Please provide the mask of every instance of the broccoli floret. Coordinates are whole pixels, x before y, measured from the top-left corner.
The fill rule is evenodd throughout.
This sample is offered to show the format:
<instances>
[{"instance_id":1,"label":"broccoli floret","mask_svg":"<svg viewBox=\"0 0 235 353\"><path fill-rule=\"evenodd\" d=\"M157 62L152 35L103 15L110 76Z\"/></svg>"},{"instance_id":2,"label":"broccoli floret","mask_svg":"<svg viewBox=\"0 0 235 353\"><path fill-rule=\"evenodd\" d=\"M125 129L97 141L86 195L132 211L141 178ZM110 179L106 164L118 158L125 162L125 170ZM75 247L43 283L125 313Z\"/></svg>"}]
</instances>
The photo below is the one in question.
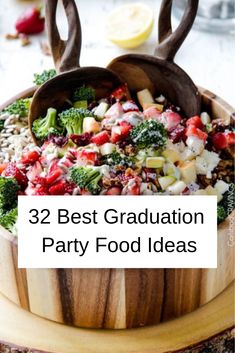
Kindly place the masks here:
<instances>
[{"instance_id":1,"label":"broccoli floret","mask_svg":"<svg viewBox=\"0 0 235 353\"><path fill-rule=\"evenodd\" d=\"M56 117L57 113L56 109L52 108L49 108L45 117L34 120L33 124L32 129L37 139L41 140L45 140L49 135L61 135L63 134L63 130L59 124Z\"/></svg>"},{"instance_id":2,"label":"broccoli floret","mask_svg":"<svg viewBox=\"0 0 235 353\"><path fill-rule=\"evenodd\" d=\"M18 184L15 179L0 176L0 212L1 214L11 210L11 209L15 208L17 204L17 200L18 192L20 188Z\"/></svg>"},{"instance_id":3,"label":"broccoli floret","mask_svg":"<svg viewBox=\"0 0 235 353\"><path fill-rule=\"evenodd\" d=\"M217 209L217 222L220 223L225 220L226 216L227 218L227 213L223 206L219 206L218 204Z\"/></svg>"},{"instance_id":4,"label":"broccoli floret","mask_svg":"<svg viewBox=\"0 0 235 353\"><path fill-rule=\"evenodd\" d=\"M95 99L95 91L94 89L90 87L83 86L81 87L76 89L73 95L73 101L94 101Z\"/></svg>"},{"instance_id":5,"label":"broccoli floret","mask_svg":"<svg viewBox=\"0 0 235 353\"><path fill-rule=\"evenodd\" d=\"M92 117L93 115L88 109L82 108L75 108L73 107L67 110L66 110L59 114L60 123L67 131L67 135L71 135L74 134L79 135L83 133L83 121L85 117Z\"/></svg>"},{"instance_id":6,"label":"broccoli floret","mask_svg":"<svg viewBox=\"0 0 235 353\"><path fill-rule=\"evenodd\" d=\"M51 69L49 70L45 70L40 74L34 74L34 78L33 83L34 83L38 86L42 85L43 84L47 81L55 76L56 76L56 71L55 69Z\"/></svg>"},{"instance_id":7,"label":"broccoli floret","mask_svg":"<svg viewBox=\"0 0 235 353\"><path fill-rule=\"evenodd\" d=\"M0 133L4 128L4 120L0 120Z\"/></svg>"},{"instance_id":8,"label":"broccoli floret","mask_svg":"<svg viewBox=\"0 0 235 353\"><path fill-rule=\"evenodd\" d=\"M102 158L102 162L110 166L122 166L129 167L133 166L133 161L131 158L119 153L116 151L110 154L106 155Z\"/></svg>"},{"instance_id":9,"label":"broccoli floret","mask_svg":"<svg viewBox=\"0 0 235 353\"><path fill-rule=\"evenodd\" d=\"M87 167L85 166L75 166L71 168L70 172L70 176L71 180L75 183L82 189L86 189L91 193L95 195L99 194L101 190L101 186L98 184L100 180L102 177L102 172L101 174L98 168Z\"/></svg>"},{"instance_id":10,"label":"broccoli floret","mask_svg":"<svg viewBox=\"0 0 235 353\"><path fill-rule=\"evenodd\" d=\"M130 136L135 145L139 148L146 148L150 147L157 148L162 148L166 145L167 139L167 132L165 128L164 129L164 125L154 120L150 119L143 122L134 127L131 132Z\"/></svg>"},{"instance_id":11,"label":"broccoli floret","mask_svg":"<svg viewBox=\"0 0 235 353\"><path fill-rule=\"evenodd\" d=\"M25 99L21 99L17 100L4 109L3 112L6 112L10 114L15 114L20 116L21 117L27 117L29 112L30 102L31 104L31 98L27 98Z\"/></svg>"},{"instance_id":12,"label":"broccoli floret","mask_svg":"<svg viewBox=\"0 0 235 353\"><path fill-rule=\"evenodd\" d=\"M224 193L223 198L218 204L217 209L217 219L218 223L221 223L235 208L235 185L231 183L227 192Z\"/></svg>"},{"instance_id":13,"label":"broccoli floret","mask_svg":"<svg viewBox=\"0 0 235 353\"><path fill-rule=\"evenodd\" d=\"M14 231L15 224L17 220L18 213L18 209L16 207L8 212L1 214L0 212L0 225L5 228L12 232Z\"/></svg>"}]
</instances>

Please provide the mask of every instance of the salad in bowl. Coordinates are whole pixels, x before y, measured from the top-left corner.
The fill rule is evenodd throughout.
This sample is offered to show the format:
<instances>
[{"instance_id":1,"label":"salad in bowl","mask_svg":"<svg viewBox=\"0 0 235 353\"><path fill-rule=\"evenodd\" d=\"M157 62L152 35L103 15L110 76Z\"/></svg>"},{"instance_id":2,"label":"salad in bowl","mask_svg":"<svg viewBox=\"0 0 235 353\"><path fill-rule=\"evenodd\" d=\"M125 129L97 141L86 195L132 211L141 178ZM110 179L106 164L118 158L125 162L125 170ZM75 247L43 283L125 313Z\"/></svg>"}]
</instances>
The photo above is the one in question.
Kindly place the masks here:
<instances>
[{"instance_id":1,"label":"salad in bowl","mask_svg":"<svg viewBox=\"0 0 235 353\"><path fill-rule=\"evenodd\" d=\"M234 208L234 166L233 162L234 132L231 125L225 125L220 117L212 120L208 112L202 112L200 116L186 117L179 107L174 106L162 95L153 96L148 89L141 90L131 97L125 84L97 102L94 89L86 86L78 87L60 112L51 106L45 115L35 120L33 124L34 137L39 143L40 147L34 143L28 129L27 120L30 98L20 99L5 108L0 114L1 135L0 140L0 224L11 232L18 234L15 226L17 219L17 195L24 195L139 195L216 195L218 202L218 223L222 222Z\"/></svg>"}]
</instances>

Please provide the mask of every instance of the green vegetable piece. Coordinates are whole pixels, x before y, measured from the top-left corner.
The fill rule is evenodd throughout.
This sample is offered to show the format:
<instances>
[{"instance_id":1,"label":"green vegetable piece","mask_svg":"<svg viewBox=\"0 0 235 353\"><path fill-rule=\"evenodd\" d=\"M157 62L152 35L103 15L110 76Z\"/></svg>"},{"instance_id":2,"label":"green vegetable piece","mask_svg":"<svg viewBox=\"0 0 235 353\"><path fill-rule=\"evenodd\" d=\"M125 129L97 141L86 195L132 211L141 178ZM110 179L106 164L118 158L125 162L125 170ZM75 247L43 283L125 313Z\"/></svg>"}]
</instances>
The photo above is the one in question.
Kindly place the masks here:
<instances>
[{"instance_id":1,"label":"green vegetable piece","mask_svg":"<svg viewBox=\"0 0 235 353\"><path fill-rule=\"evenodd\" d=\"M165 147L167 140L167 132L163 124L154 120L150 119L143 122L134 127L131 132L130 136L134 144L139 148L145 148L152 147L156 149L163 148Z\"/></svg>"},{"instance_id":2,"label":"green vegetable piece","mask_svg":"<svg viewBox=\"0 0 235 353\"><path fill-rule=\"evenodd\" d=\"M15 179L6 177L0 176L0 213L2 214L16 207L17 203L18 192L20 188L16 180Z\"/></svg>"},{"instance_id":3,"label":"green vegetable piece","mask_svg":"<svg viewBox=\"0 0 235 353\"><path fill-rule=\"evenodd\" d=\"M34 74L34 78L33 83L34 83L38 86L39 86L43 84L47 81L55 76L56 76L56 70L54 69L48 69L50 70L45 70L40 74Z\"/></svg>"},{"instance_id":4,"label":"green vegetable piece","mask_svg":"<svg viewBox=\"0 0 235 353\"><path fill-rule=\"evenodd\" d=\"M63 133L63 129L59 124L59 122L56 117L57 113L56 109L52 108L49 108L45 117L34 120L32 127L32 129L37 139L41 140L45 140L49 135L62 135Z\"/></svg>"},{"instance_id":5,"label":"green vegetable piece","mask_svg":"<svg viewBox=\"0 0 235 353\"><path fill-rule=\"evenodd\" d=\"M15 225L15 224L17 220L18 213L18 209L16 207L8 212L2 214L1 212L0 215L0 225L11 232L13 232Z\"/></svg>"},{"instance_id":6,"label":"green vegetable piece","mask_svg":"<svg viewBox=\"0 0 235 353\"><path fill-rule=\"evenodd\" d=\"M219 206L218 204L217 209L217 222L220 223L226 219L227 215L227 213L223 206Z\"/></svg>"},{"instance_id":7,"label":"green vegetable piece","mask_svg":"<svg viewBox=\"0 0 235 353\"><path fill-rule=\"evenodd\" d=\"M70 177L72 181L78 185L81 189L85 189L89 191L91 193L95 195L99 194L101 190L101 186L98 184L102 177L102 175L99 170L100 169L90 167L80 166L75 166L71 168L70 173Z\"/></svg>"},{"instance_id":8,"label":"green vegetable piece","mask_svg":"<svg viewBox=\"0 0 235 353\"><path fill-rule=\"evenodd\" d=\"M76 89L73 95L73 101L90 101L90 102L95 100L95 96L96 94L94 89L90 87L88 87L84 85L84 86L81 87Z\"/></svg>"},{"instance_id":9,"label":"green vegetable piece","mask_svg":"<svg viewBox=\"0 0 235 353\"><path fill-rule=\"evenodd\" d=\"M103 163L108 165L111 166L120 166L131 167L133 166L133 162L132 158L126 156L115 151L115 152L112 153L107 155L103 156L102 161Z\"/></svg>"},{"instance_id":10,"label":"green vegetable piece","mask_svg":"<svg viewBox=\"0 0 235 353\"><path fill-rule=\"evenodd\" d=\"M93 115L88 109L82 108L75 108L73 107L67 110L66 110L59 114L59 118L61 126L62 126L66 129L67 133L67 135L71 135L74 134L78 135L83 133L83 121L85 117L92 117Z\"/></svg>"},{"instance_id":11,"label":"green vegetable piece","mask_svg":"<svg viewBox=\"0 0 235 353\"><path fill-rule=\"evenodd\" d=\"M87 101L85 100L81 100L83 101L78 101L74 102L73 107L76 108L85 108L85 110L88 106Z\"/></svg>"},{"instance_id":12,"label":"green vegetable piece","mask_svg":"<svg viewBox=\"0 0 235 353\"><path fill-rule=\"evenodd\" d=\"M31 98L27 98L25 99L21 99L17 100L4 109L3 112L8 112L6 113L18 115L21 117L27 117L29 112L30 102L31 104Z\"/></svg>"}]
</instances>

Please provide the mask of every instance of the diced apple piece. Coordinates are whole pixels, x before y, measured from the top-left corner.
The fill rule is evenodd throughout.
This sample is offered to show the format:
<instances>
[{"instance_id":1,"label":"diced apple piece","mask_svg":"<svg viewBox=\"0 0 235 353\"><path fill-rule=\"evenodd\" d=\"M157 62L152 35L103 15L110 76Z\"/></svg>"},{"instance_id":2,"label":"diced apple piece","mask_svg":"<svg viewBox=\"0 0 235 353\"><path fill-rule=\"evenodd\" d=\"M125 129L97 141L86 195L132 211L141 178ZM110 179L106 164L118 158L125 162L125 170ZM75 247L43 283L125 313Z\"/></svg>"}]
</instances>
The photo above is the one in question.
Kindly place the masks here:
<instances>
[{"instance_id":1,"label":"diced apple piece","mask_svg":"<svg viewBox=\"0 0 235 353\"><path fill-rule=\"evenodd\" d=\"M83 130L84 134L86 132L92 132L96 133L100 131L101 128L99 123L92 117L86 117L85 119L84 117L83 124Z\"/></svg>"},{"instance_id":2,"label":"diced apple piece","mask_svg":"<svg viewBox=\"0 0 235 353\"><path fill-rule=\"evenodd\" d=\"M169 160L173 163L174 163L181 160L181 156L179 152L175 150L171 149L165 149L162 153L162 154L165 158Z\"/></svg>"},{"instance_id":3,"label":"diced apple piece","mask_svg":"<svg viewBox=\"0 0 235 353\"><path fill-rule=\"evenodd\" d=\"M154 101L153 97L151 93L148 89L143 89L145 90L142 90L138 92L137 93L137 97L140 104L144 109L144 104L150 103L154 103Z\"/></svg>"},{"instance_id":4,"label":"diced apple piece","mask_svg":"<svg viewBox=\"0 0 235 353\"><path fill-rule=\"evenodd\" d=\"M109 107L108 103L104 102L101 102L95 110L94 114L100 119L103 119Z\"/></svg>"},{"instance_id":5,"label":"diced apple piece","mask_svg":"<svg viewBox=\"0 0 235 353\"><path fill-rule=\"evenodd\" d=\"M195 136L189 136L186 141L186 144L189 148L194 154L194 156L198 155L203 151L204 147L204 141Z\"/></svg>"},{"instance_id":6,"label":"diced apple piece","mask_svg":"<svg viewBox=\"0 0 235 353\"><path fill-rule=\"evenodd\" d=\"M181 154L181 159L184 161L189 161L195 158L195 155L193 151L187 147L186 147L182 153Z\"/></svg>"},{"instance_id":7,"label":"diced apple piece","mask_svg":"<svg viewBox=\"0 0 235 353\"><path fill-rule=\"evenodd\" d=\"M196 176L196 170L195 161L187 161L185 162L181 163L178 167L180 171L181 175L181 179L187 184L191 183L196 181L197 174Z\"/></svg>"},{"instance_id":8,"label":"diced apple piece","mask_svg":"<svg viewBox=\"0 0 235 353\"><path fill-rule=\"evenodd\" d=\"M155 103L145 103L144 102L143 107L144 110L150 108L154 108L158 110L160 112L162 112L164 107L163 105Z\"/></svg>"},{"instance_id":9,"label":"diced apple piece","mask_svg":"<svg viewBox=\"0 0 235 353\"><path fill-rule=\"evenodd\" d=\"M110 143L106 143L104 144L100 147L101 156L102 155L106 155L110 154L116 149L115 144Z\"/></svg>"},{"instance_id":10,"label":"diced apple piece","mask_svg":"<svg viewBox=\"0 0 235 353\"><path fill-rule=\"evenodd\" d=\"M222 180L218 180L214 186L215 189L222 194L223 194L227 191L229 190L229 184L225 182Z\"/></svg>"},{"instance_id":11,"label":"diced apple piece","mask_svg":"<svg viewBox=\"0 0 235 353\"><path fill-rule=\"evenodd\" d=\"M149 168L162 168L164 164L165 160L165 158L161 157L147 157L146 160L146 167Z\"/></svg>"},{"instance_id":12,"label":"diced apple piece","mask_svg":"<svg viewBox=\"0 0 235 353\"><path fill-rule=\"evenodd\" d=\"M205 190L208 196L209 195L213 195L217 196L217 202L220 202L221 201L223 197L221 193L215 188L210 185L208 186L207 186Z\"/></svg>"},{"instance_id":13,"label":"diced apple piece","mask_svg":"<svg viewBox=\"0 0 235 353\"><path fill-rule=\"evenodd\" d=\"M177 181L173 184L169 186L168 187L166 190L167 191L171 194L174 195L179 195L183 192L187 185L182 181L180 180L178 181Z\"/></svg>"},{"instance_id":14,"label":"diced apple piece","mask_svg":"<svg viewBox=\"0 0 235 353\"><path fill-rule=\"evenodd\" d=\"M176 181L176 178L172 176L166 176L158 178L158 181L163 191L164 190L165 190L172 184Z\"/></svg>"}]
</instances>

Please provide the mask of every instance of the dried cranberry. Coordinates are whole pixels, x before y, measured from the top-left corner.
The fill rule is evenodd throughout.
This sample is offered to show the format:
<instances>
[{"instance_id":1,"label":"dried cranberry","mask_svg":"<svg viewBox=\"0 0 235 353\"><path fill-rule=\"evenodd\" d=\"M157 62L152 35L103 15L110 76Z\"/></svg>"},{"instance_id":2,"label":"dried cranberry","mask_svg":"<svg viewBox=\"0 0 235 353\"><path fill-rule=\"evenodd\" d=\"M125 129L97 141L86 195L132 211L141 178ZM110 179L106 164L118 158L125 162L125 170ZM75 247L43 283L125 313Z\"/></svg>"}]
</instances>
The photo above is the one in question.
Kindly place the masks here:
<instances>
[{"instance_id":1,"label":"dried cranberry","mask_svg":"<svg viewBox=\"0 0 235 353\"><path fill-rule=\"evenodd\" d=\"M88 133L88 132L80 135L76 135L74 134L70 135L70 139L78 146L85 146L89 144L92 136L92 133Z\"/></svg>"},{"instance_id":2,"label":"dried cranberry","mask_svg":"<svg viewBox=\"0 0 235 353\"><path fill-rule=\"evenodd\" d=\"M58 147L62 147L67 144L68 140L68 138L64 136L50 135L48 139L48 141L52 142L58 146Z\"/></svg>"},{"instance_id":3,"label":"dried cranberry","mask_svg":"<svg viewBox=\"0 0 235 353\"><path fill-rule=\"evenodd\" d=\"M170 132L169 137L172 141L174 143L180 142L184 137L184 133L185 129L183 126L178 126L178 127Z\"/></svg>"}]
</instances>

